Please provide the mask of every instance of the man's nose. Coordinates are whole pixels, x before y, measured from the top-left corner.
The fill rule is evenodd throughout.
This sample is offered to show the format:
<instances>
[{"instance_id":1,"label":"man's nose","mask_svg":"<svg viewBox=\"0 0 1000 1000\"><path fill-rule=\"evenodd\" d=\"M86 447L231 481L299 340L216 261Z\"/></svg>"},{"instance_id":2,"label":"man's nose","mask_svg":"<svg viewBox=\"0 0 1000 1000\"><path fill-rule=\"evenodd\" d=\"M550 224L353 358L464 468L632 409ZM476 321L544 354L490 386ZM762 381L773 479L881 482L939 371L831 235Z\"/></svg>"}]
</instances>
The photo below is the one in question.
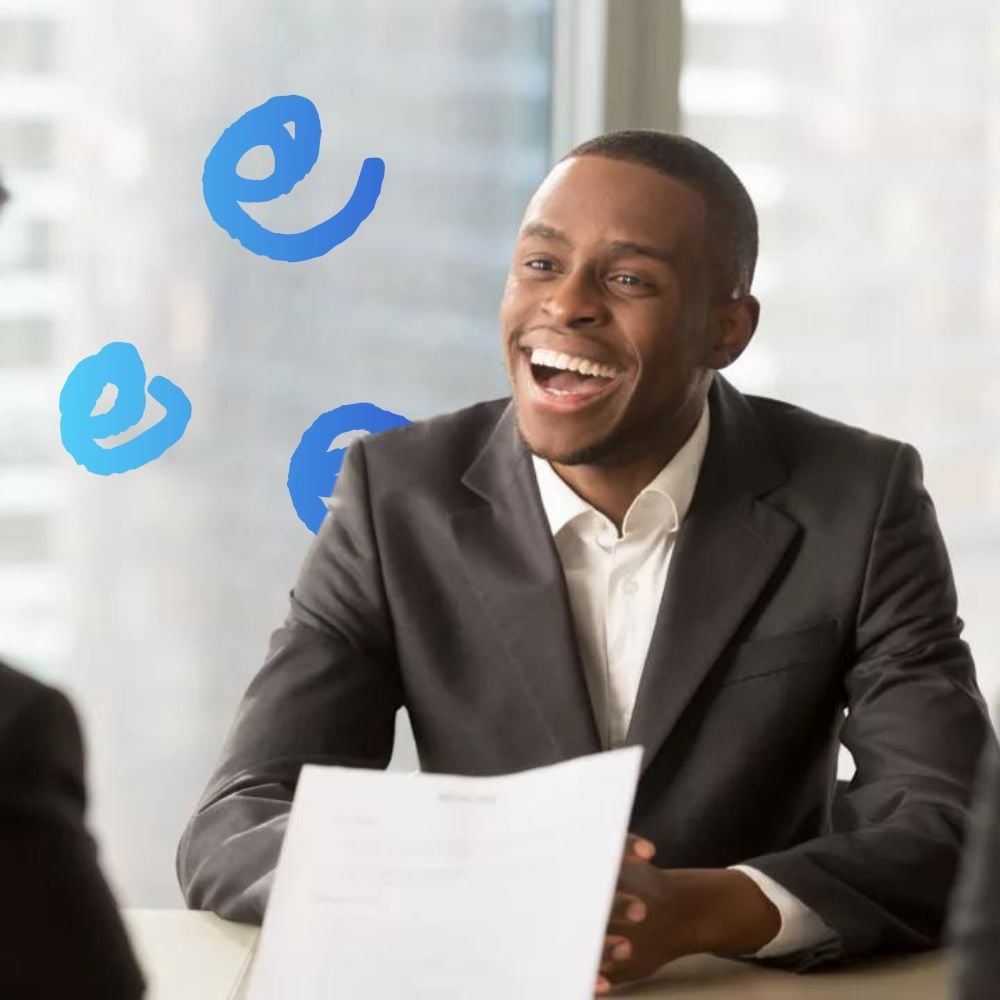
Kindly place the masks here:
<instances>
[{"instance_id":1,"label":"man's nose","mask_svg":"<svg viewBox=\"0 0 1000 1000\"><path fill-rule=\"evenodd\" d=\"M606 310L599 281L596 277L585 269L580 268L551 282L548 287L548 293L542 307L555 323L565 326L603 322Z\"/></svg>"}]
</instances>

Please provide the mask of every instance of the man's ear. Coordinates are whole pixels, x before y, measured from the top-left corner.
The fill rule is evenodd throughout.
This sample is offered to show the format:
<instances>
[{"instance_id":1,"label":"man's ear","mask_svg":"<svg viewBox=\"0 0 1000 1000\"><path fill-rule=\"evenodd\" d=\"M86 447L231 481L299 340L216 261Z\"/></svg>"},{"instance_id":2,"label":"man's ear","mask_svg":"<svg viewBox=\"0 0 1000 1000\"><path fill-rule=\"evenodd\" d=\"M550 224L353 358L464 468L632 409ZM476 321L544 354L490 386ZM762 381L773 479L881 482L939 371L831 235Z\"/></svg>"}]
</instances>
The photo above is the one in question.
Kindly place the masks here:
<instances>
[{"instance_id":1,"label":"man's ear","mask_svg":"<svg viewBox=\"0 0 1000 1000\"><path fill-rule=\"evenodd\" d=\"M754 296L747 294L712 306L712 340L708 363L711 368L722 369L733 363L747 347L759 322L760 304Z\"/></svg>"}]
</instances>

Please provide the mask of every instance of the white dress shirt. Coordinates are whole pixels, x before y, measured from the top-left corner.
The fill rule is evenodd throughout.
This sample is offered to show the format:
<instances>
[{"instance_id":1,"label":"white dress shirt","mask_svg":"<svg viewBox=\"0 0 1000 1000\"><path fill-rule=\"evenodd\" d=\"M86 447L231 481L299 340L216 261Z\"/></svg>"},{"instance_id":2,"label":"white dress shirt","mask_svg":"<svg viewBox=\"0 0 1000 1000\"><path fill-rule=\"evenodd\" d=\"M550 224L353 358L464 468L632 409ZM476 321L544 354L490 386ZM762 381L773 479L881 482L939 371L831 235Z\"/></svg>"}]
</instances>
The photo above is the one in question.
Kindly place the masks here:
<instances>
[{"instance_id":1,"label":"white dress shirt","mask_svg":"<svg viewBox=\"0 0 1000 1000\"><path fill-rule=\"evenodd\" d=\"M624 515L621 538L613 522L572 490L543 458L531 457L544 509L565 574L574 628L604 750L623 745L666 579L676 535L691 503L709 435L709 411L707 401L697 426L676 454L634 500ZM734 865L755 881L780 912L781 929L754 957L774 957L803 949L837 936L819 916L773 879L749 866Z\"/></svg>"}]
</instances>

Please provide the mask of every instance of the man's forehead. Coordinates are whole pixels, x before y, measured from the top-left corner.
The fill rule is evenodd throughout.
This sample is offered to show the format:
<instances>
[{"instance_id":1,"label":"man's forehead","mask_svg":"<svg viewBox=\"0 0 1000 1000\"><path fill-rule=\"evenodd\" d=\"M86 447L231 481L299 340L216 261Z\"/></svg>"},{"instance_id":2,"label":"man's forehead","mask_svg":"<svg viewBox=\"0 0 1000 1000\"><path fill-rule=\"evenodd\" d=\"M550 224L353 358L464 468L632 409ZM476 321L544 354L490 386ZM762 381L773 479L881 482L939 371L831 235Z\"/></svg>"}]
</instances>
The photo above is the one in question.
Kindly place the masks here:
<instances>
[{"instance_id":1,"label":"man's forehead","mask_svg":"<svg viewBox=\"0 0 1000 1000\"><path fill-rule=\"evenodd\" d=\"M597 156L582 156L558 163L552 168L533 193L532 202L564 197L602 195L627 200L631 198L642 199L652 197L677 201L689 201L693 204L702 201L698 190L687 181L646 164Z\"/></svg>"},{"instance_id":2,"label":"man's forehead","mask_svg":"<svg viewBox=\"0 0 1000 1000\"><path fill-rule=\"evenodd\" d=\"M573 242L600 237L604 241L630 241L641 244L676 246L692 238L697 242L703 230L704 208L700 194L685 183L643 166L595 157L582 157L556 166L537 189L526 208L518 234L520 239L536 236L562 242Z\"/></svg>"}]
</instances>

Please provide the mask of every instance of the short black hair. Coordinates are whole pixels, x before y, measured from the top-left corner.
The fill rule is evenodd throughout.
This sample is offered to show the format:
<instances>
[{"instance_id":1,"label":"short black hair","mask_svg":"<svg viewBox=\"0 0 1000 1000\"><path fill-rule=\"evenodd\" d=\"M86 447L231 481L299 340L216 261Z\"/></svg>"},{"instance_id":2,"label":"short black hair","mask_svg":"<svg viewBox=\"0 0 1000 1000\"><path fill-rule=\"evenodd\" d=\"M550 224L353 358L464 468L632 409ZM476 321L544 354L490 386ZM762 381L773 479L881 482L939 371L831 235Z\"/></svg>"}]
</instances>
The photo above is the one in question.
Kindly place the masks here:
<instances>
[{"instance_id":1,"label":"short black hair","mask_svg":"<svg viewBox=\"0 0 1000 1000\"><path fill-rule=\"evenodd\" d=\"M743 295L749 292L754 273L758 249L758 228L756 211L747 190L734 172L719 156L697 141L681 135L650 129L627 129L609 132L579 144L559 160L592 155L649 166L670 177L687 184L699 193L705 205L709 257L718 282L725 294Z\"/></svg>"}]
</instances>

